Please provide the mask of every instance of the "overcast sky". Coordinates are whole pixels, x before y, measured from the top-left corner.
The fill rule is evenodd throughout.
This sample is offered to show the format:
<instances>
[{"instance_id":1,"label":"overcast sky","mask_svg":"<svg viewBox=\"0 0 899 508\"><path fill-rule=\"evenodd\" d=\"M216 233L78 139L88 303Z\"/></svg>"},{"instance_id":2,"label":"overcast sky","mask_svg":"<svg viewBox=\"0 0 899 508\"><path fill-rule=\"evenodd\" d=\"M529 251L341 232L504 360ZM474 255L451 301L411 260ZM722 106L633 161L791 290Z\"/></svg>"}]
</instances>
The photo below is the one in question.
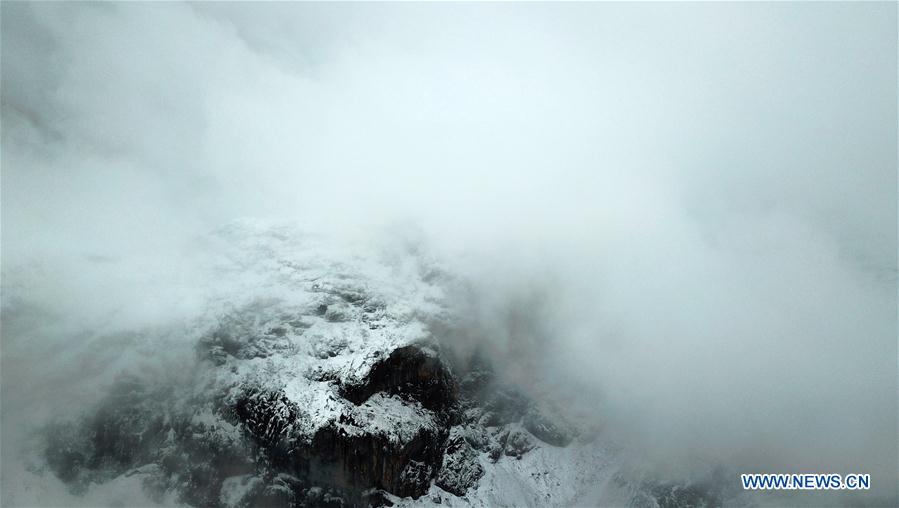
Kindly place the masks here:
<instances>
[{"instance_id":1,"label":"overcast sky","mask_svg":"<svg viewBox=\"0 0 899 508\"><path fill-rule=\"evenodd\" d=\"M477 288L475 325L511 366L525 361L585 390L611 430L661 467L718 461L766 470L876 473L875 485L895 484L897 451L896 206L896 4L888 3L318 4L2 3L2 263L4 307L25 301L86 325L117 317L123 327L144 325L192 309L184 303L203 284L194 268L206 259L195 238L240 216L295 220L339 236L398 222L416 224L429 244ZM495 317L524 313L532 320L524 332Z\"/></svg>"}]
</instances>

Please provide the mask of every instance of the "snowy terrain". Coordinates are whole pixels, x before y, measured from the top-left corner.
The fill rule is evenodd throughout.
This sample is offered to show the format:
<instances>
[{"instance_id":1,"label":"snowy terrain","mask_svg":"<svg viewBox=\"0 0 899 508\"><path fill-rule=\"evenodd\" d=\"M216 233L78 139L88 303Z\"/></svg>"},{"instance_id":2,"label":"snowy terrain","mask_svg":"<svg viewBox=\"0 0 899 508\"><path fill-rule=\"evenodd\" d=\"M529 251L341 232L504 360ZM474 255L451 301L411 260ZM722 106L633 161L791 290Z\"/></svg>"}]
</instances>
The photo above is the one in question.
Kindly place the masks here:
<instances>
[{"instance_id":1,"label":"snowy terrain","mask_svg":"<svg viewBox=\"0 0 899 508\"><path fill-rule=\"evenodd\" d=\"M80 505L352 506L356 505L543 506L626 504L637 506L681 506L686 498L657 496L651 488L622 474L616 447L599 432L557 410L551 401L536 401L496 377L488 358L460 358L434 331L452 328L455 310L447 299L447 289L458 282L423 252L345 245L307 233L297 226L246 221L230 225L211 236L222 256L214 263L205 311L172 327L137 331L91 373L98 393L93 406L22 415L41 419L15 452L18 462L4 464L3 495L4 505ZM716 505L716 497L689 491L700 504ZM115 344L97 336L85 343ZM91 358L97 353L88 347L78 354Z\"/></svg>"}]
</instances>

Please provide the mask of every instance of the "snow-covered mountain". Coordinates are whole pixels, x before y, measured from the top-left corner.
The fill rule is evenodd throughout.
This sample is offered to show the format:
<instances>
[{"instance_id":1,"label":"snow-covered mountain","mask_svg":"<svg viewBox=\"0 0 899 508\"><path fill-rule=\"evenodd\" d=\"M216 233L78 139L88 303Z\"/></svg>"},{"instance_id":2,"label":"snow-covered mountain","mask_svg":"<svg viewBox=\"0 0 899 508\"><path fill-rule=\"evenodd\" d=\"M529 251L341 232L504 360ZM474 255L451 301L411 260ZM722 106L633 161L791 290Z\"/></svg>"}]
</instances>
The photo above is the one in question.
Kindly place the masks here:
<instances>
[{"instance_id":1,"label":"snow-covered mountain","mask_svg":"<svg viewBox=\"0 0 899 508\"><path fill-rule=\"evenodd\" d=\"M62 481L67 492L86 503L177 504L196 506L363 506L440 504L446 506L564 506L606 503L640 506L716 505L718 498L706 489L669 487L635 481L622 471L615 447L594 426L571 417L552 401L529 396L497 375L488 355L477 349L461 349L447 343L459 313L447 295L461 283L425 253L395 241L389 249L341 245L293 226L240 222L218 231L212 240L226 246L213 267L207 309L180 327L143 331L140 335L152 368L134 368L135 362L110 362L105 369L110 378L97 402L76 415L60 414L36 432L40 439L32 467L12 499L18 504L40 503L41 480Z\"/></svg>"}]
</instances>

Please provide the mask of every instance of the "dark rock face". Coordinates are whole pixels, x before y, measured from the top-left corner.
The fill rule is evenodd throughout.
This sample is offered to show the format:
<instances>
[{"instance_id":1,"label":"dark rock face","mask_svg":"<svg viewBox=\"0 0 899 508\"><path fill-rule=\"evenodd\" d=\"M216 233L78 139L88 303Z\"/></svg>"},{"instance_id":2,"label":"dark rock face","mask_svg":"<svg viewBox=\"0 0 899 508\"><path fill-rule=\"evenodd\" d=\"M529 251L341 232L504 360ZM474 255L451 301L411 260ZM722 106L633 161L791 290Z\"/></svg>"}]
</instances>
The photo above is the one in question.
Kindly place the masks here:
<instances>
[{"instance_id":1,"label":"dark rock face","mask_svg":"<svg viewBox=\"0 0 899 508\"><path fill-rule=\"evenodd\" d=\"M451 430L450 436L447 440L441 468L436 481L437 486L458 496L464 496L469 488L475 487L478 481L484 472L478 458L478 452L466 438L465 430L460 427L456 427Z\"/></svg>"},{"instance_id":2,"label":"dark rock face","mask_svg":"<svg viewBox=\"0 0 899 508\"><path fill-rule=\"evenodd\" d=\"M362 403L374 394L380 392L399 395L417 401L424 407L431 410L442 411L450 410L458 397L458 390L454 378L435 354L414 346L408 346L394 350L388 358L375 364L364 382L359 385L342 387L342 394L345 398L357 404Z\"/></svg>"},{"instance_id":3,"label":"dark rock face","mask_svg":"<svg viewBox=\"0 0 899 508\"><path fill-rule=\"evenodd\" d=\"M76 422L53 424L45 433L47 462L57 475L69 484L76 493L92 482L101 482L150 463L156 475L148 486L157 491L177 489L185 502L194 505L210 505L218 502L220 484L227 477L252 472L255 467L252 447L226 428L195 421L178 414L168 403L168 394L147 388L128 376L120 380L93 415Z\"/></svg>"},{"instance_id":4,"label":"dark rock face","mask_svg":"<svg viewBox=\"0 0 899 508\"><path fill-rule=\"evenodd\" d=\"M375 434L350 435L341 427L329 426L320 430L315 436L311 447L300 449L300 460L305 461L309 478L314 482L325 484L331 483L345 490L361 495L362 490L372 487L382 489L402 497L410 496L416 498L427 492L431 479L438 473L435 465L440 463L444 436L441 430L422 429L406 444L391 443L386 437Z\"/></svg>"},{"instance_id":5,"label":"dark rock face","mask_svg":"<svg viewBox=\"0 0 899 508\"><path fill-rule=\"evenodd\" d=\"M332 301L308 314L286 313L276 318L257 319L252 312L226 320L198 340L199 365L212 374L206 378L235 380L200 388L144 381L134 377L122 377L101 404L87 417L47 429L45 458L53 471L75 491L138 469L148 474L145 485L149 493L177 492L181 502L195 506L390 506L392 496L419 498L434 486L461 497L477 486L485 471L479 457L488 453L494 461L504 456L519 458L542 442L561 447L571 440L562 427L535 409L527 398L512 388L498 385L488 367L468 371L460 383L436 350L408 344L389 351L372 353L370 365L360 379L328 368L328 362L351 348L339 334L309 343L307 355L324 360L303 373L330 402L314 410L301 405L276 383L259 383L257 378L242 375L239 367L300 354L289 338L301 335L316 319L351 326L346 319L356 319L377 331L382 307L356 293L332 291L324 295Z\"/></svg>"},{"instance_id":6,"label":"dark rock face","mask_svg":"<svg viewBox=\"0 0 899 508\"><path fill-rule=\"evenodd\" d=\"M268 449L289 446L285 441L289 439L288 433L291 423L299 418L300 410L281 393L275 392L263 392L256 389L250 389L241 397L237 401L233 409L234 415L250 435L263 447Z\"/></svg>"},{"instance_id":7,"label":"dark rock face","mask_svg":"<svg viewBox=\"0 0 899 508\"><path fill-rule=\"evenodd\" d=\"M343 414L337 421L320 428L309 441L294 431L290 424L300 418L302 410L280 393L267 393L250 390L238 400L233 412L234 417L254 441L273 469L304 479L303 484L324 485L335 489L351 502L360 502L365 491L371 488L382 489L395 495L418 497L427 491L441 464L446 433L445 427L423 425L415 429L415 433L405 442L396 441L390 434L366 431L364 422L357 422L353 414Z\"/></svg>"}]
</instances>

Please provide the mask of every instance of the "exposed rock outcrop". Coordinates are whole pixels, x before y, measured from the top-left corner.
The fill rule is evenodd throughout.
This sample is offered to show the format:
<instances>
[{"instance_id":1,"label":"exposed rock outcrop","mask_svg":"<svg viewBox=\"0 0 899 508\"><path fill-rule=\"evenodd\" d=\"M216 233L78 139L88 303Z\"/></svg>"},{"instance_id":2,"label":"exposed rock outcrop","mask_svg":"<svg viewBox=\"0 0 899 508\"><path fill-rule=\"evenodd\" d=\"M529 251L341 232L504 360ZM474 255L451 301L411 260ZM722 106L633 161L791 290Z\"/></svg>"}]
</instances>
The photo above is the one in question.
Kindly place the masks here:
<instances>
[{"instance_id":1,"label":"exposed rock outcrop","mask_svg":"<svg viewBox=\"0 0 899 508\"><path fill-rule=\"evenodd\" d=\"M176 490L187 504L210 506L358 506L389 503L390 495L416 498L428 492L432 483L454 495L465 496L485 473L478 457L486 452L494 461L503 455L518 458L535 447L543 435L548 444L562 444L553 424L534 410L524 396L514 391L492 389L483 399L468 397L435 350L407 344L375 359L360 382L341 384L339 379L322 381L330 412L318 418L282 389L266 389L250 379L238 378L227 393L200 399L174 393L175 387L153 386L131 377L122 378L94 414L76 423L58 426L48 433L47 460L58 476L75 488L149 464L156 464L153 487L159 490ZM238 347L229 361L213 362L212 373L246 360ZM181 398L195 404L171 404ZM239 341L256 348L256 341Z\"/></svg>"},{"instance_id":2,"label":"exposed rock outcrop","mask_svg":"<svg viewBox=\"0 0 899 508\"><path fill-rule=\"evenodd\" d=\"M194 343L198 358L188 381L157 377L120 377L104 400L85 415L45 430L47 465L74 490L140 470L149 492L175 494L183 503L196 506L350 506L387 505L399 498L418 498L436 487L459 497L478 487L487 456L519 458L542 445L565 446L571 436L533 405L521 392L497 382L488 362L476 359L459 376L420 315L441 315L440 290L432 285L438 276L433 269L421 269L423 275L398 282L389 272L383 279L370 279L350 260L337 264L282 244L292 237L278 233L256 237L244 247L260 256L235 262L235 272L254 269L271 278L271 292L284 298L252 299L240 306L224 305L221 315L197 330ZM299 259L277 258L282 250Z\"/></svg>"},{"instance_id":3,"label":"exposed rock outcrop","mask_svg":"<svg viewBox=\"0 0 899 508\"><path fill-rule=\"evenodd\" d=\"M466 437L466 429L459 427L454 427L451 431L449 437L446 442L441 467L436 480L436 485L446 491L459 496L464 496L469 489L476 486L477 482L483 474L483 469L478 459L479 454L477 450Z\"/></svg>"},{"instance_id":4,"label":"exposed rock outcrop","mask_svg":"<svg viewBox=\"0 0 899 508\"><path fill-rule=\"evenodd\" d=\"M385 359L376 363L362 383L342 387L341 392L345 398L359 405L377 392L400 396L416 401L426 408L435 411L446 412L452 409L458 398L458 390L454 378L434 351L416 346L405 346L395 350Z\"/></svg>"}]
</instances>

